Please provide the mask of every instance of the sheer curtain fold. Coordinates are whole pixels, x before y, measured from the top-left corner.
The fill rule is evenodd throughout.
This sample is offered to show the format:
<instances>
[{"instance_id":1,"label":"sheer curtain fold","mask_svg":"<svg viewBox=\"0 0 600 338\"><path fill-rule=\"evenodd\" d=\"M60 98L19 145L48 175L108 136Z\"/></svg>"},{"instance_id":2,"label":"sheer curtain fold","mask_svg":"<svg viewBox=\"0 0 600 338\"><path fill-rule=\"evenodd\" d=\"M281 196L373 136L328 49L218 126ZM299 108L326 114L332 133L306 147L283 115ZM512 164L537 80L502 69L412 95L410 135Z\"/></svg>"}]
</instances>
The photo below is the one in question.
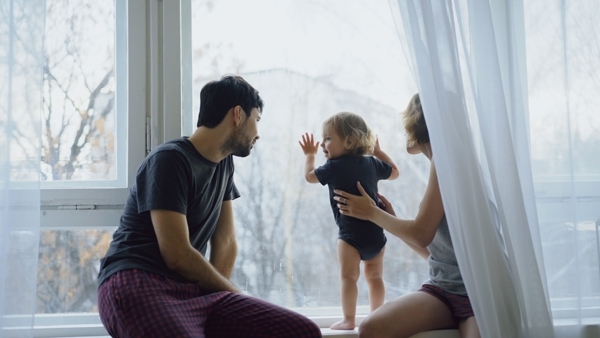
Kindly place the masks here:
<instances>
[{"instance_id":1,"label":"sheer curtain fold","mask_svg":"<svg viewBox=\"0 0 600 338\"><path fill-rule=\"evenodd\" d=\"M570 328L582 333L589 329L596 332L589 336L598 337L600 300L600 242L596 239L600 230L595 224L600 217L600 155L600 113L600 57L600 27L598 23L600 4L597 0L583 0L571 1L561 0L541 1L530 0L524 2L529 82L528 86L531 124L532 167L536 180L536 191L548 284L554 322L561 335Z\"/></svg>"},{"instance_id":2,"label":"sheer curtain fold","mask_svg":"<svg viewBox=\"0 0 600 338\"><path fill-rule=\"evenodd\" d=\"M0 337L19 337L33 336L33 320L35 312L40 216L40 168L41 112L44 22L46 10L45 0L9 0L0 2L0 80L0 261Z\"/></svg>"},{"instance_id":3,"label":"sheer curtain fold","mask_svg":"<svg viewBox=\"0 0 600 338\"><path fill-rule=\"evenodd\" d=\"M453 241L465 283L470 296L481 332L483 337L552 337L553 331L544 273L540 239L537 224L532 178L528 152L526 83L521 1L505 1L493 2L494 9L487 1L400 1L391 1L392 9L399 11L401 19L397 26L405 37L430 134L441 191Z\"/></svg>"}]
</instances>

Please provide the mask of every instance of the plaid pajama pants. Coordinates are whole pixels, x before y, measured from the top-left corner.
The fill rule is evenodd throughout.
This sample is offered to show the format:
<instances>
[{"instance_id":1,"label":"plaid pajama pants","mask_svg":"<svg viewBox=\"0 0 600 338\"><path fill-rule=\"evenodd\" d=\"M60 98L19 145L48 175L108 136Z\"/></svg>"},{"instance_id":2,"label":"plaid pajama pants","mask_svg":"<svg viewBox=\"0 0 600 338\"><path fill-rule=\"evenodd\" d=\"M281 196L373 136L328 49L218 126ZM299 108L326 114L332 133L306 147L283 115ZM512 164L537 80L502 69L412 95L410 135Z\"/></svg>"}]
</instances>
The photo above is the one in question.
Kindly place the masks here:
<instances>
[{"instance_id":1,"label":"plaid pajama pants","mask_svg":"<svg viewBox=\"0 0 600 338\"><path fill-rule=\"evenodd\" d=\"M321 331L315 323L298 313L250 296L227 292L206 293L195 284L178 282L163 276L135 269L116 272L98 288L98 300L99 314L104 326L112 337L225 337L229 338L240 337L321 337Z\"/></svg>"}]
</instances>

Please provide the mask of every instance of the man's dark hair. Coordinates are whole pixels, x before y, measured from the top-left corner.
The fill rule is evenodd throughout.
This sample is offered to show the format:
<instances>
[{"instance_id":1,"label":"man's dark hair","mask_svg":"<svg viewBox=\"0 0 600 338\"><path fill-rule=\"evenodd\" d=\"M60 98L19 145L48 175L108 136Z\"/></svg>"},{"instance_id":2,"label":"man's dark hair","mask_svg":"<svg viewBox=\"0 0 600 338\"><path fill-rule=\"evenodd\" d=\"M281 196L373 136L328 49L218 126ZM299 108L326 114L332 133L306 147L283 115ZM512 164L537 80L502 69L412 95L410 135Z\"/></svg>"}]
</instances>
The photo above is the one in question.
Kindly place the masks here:
<instances>
[{"instance_id":1,"label":"man's dark hair","mask_svg":"<svg viewBox=\"0 0 600 338\"><path fill-rule=\"evenodd\" d=\"M197 127L204 126L208 128L213 128L222 122L228 111L239 104L248 116L250 116L252 109L257 108L261 113L264 104L259 95L259 92L255 89L240 76L230 75L225 75L219 80L212 81L206 84L202 89L200 93L200 108L198 118Z\"/></svg>"}]
</instances>

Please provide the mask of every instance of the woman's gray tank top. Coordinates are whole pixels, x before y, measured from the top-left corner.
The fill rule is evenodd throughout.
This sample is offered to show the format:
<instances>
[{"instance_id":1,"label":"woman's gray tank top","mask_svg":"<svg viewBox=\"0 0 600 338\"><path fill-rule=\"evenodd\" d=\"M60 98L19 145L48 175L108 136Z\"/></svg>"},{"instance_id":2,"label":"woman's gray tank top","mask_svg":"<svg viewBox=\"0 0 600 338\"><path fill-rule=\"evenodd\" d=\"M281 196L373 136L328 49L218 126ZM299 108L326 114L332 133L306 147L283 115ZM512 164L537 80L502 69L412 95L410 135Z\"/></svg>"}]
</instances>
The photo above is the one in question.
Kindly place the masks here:
<instances>
[{"instance_id":1,"label":"woman's gray tank top","mask_svg":"<svg viewBox=\"0 0 600 338\"><path fill-rule=\"evenodd\" d=\"M429 271L430 278L424 283L436 286L448 292L466 296L467 294L458 265L450 235L447 221L444 215L439 225L433 240L427 247L430 253L428 260L430 266Z\"/></svg>"}]
</instances>

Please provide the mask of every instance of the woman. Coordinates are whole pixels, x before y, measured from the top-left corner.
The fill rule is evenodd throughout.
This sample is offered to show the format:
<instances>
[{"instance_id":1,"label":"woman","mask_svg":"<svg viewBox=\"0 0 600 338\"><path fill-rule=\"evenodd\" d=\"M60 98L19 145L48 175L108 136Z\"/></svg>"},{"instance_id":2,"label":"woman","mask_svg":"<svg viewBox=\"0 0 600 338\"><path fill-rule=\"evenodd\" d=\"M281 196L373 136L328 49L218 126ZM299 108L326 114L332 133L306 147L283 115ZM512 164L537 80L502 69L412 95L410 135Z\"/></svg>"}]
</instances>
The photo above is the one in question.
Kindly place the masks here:
<instances>
[{"instance_id":1,"label":"woman","mask_svg":"<svg viewBox=\"0 0 600 338\"><path fill-rule=\"evenodd\" d=\"M418 291L402 296L383 305L366 317L359 326L359 337L409 337L420 332L441 329L458 329L462 337L480 337L479 331L458 265L452 244L439 187L429 136L418 92L412 97L404 114L404 126L407 133L407 151L411 154L423 154L430 160L431 164L428 184L415 220L407 220L396 218L392 205L384 196L379 195L385 207L384 211L366 194L360 183L356 183L361 195L353 195L344 191L334 190L341 214L371 221L401 239L421 256L429 262L429 278Z\"/></svg>"}]
</instances>

